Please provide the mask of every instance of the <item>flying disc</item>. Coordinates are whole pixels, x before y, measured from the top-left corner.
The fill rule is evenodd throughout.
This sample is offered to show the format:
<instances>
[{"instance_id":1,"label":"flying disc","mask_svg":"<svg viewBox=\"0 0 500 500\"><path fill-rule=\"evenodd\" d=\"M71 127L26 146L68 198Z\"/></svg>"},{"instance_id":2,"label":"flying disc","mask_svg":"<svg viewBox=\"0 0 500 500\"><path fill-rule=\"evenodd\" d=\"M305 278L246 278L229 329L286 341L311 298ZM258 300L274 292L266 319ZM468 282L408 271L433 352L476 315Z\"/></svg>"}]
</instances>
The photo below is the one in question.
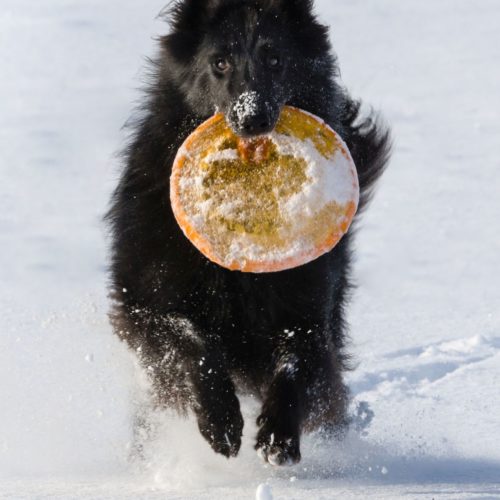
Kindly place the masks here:
<instances>
[{"instance_id":1,"label":"flying disc","mask_svg":"<svg viewBox=\"0 0 500 500\"><path fill-rule=\"evenodd\" d=\"M179 150L174 161L170 182L170 194L173 213L181 229L194 246L211 261L230 270L258 273L282 271L303 265L332 250L349 228L358 207L359 186L356 168L347 147L337 133L317 117L297 108L286 106L282 110L275 129L270 134L250 139L239 138L228 125L223 114L216 114L198 127L185 141Z\"/></svg>"}]
</instances>

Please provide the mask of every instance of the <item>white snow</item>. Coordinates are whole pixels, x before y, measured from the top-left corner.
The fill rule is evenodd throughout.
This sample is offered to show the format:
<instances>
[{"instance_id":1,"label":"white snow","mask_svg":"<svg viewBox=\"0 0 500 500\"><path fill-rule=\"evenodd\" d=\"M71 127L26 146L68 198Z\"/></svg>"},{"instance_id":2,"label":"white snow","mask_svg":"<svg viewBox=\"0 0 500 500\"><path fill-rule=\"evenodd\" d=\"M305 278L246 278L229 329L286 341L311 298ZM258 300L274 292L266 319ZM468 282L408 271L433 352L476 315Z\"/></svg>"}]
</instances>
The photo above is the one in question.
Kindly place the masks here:
<instances>
[{"instance_id":1,"label":"white snow","mask_svg":"<svg viewBox=\"0 0 500 500\"><path fill-rule=\"evenodd\" d=\"M238 160L239 158L238 153L236 149L226 149L222 150L218 150L212 153L207 154L204 158L204 162L210 163L227 160Z\"/></svg>"},{"instance_id":2,"label":"white snow","mask_svg":"<svg viewBox=\"0 0 500 500\"><path fill-rule=\"evenodd\" d=\"M320 153L311 140L303 141L297 141L283 134L271 133L270 135L280 154L305 159L307 166L305 173L308 179L303 188L299 193L289 199L280 209L280 213L285 213L289 217L300 216L301 213L314 213L323 205L333 201L341 205L351 202L358 204L359 190L358 180L356 174L353 170L353 164L351 156L346 157L341 150L337 149L332 157L326 158Z\"/></svg>"},{"instance_id":3,"label":"white snow","mask_svg":"<svg viewBox=\"0 0 500 500\"><path fill-rule=\"evenodd\" d=\"M238 122L242 122L247 116L255 114L257 110L258 96L257 92L253 91L247 91L240 95L234 108L238 121Z\"/></svg>"},{"instance_id":4,"label":"white snow","mask_svg":"<svg viewBox=\"0 0 500 500\"><path fill-rule=\"evenodd\" d=\"M268 485L264 484L260 484L257 489L256 494L256 500L273 500L272 490L271 489Z\"/></svg>"},{"instance_id":5,"label":"white snow","mask_svg":"<svg viewBox=\"0 0 500 500\"><path fill-rule=\"evenodd\" d=\"M143 383L127 350L113 337L106 318L105 233L100 218L117 175L115 152L124 141L120 126L127 119L141 81L138 71L144 54L155 53L151 37L164 27L153 19L165 1L3 0L0 15L1 105L0 138L0 499L66 498L119 499L252 499L259 484L270 485L275 499L381 498L500 499L500 233L499 116L500 4L495 0L439 0L435 2L384 0L375 2L319 0L318 13L333 26L333 40L339 56L344 80L355 94L382 109L394 129L395 155L358 233L355 272L358 285L349 315L356 368L348 377L359 413L354 431L343 444L329 447L313 436L304 441L302 464L282 471L259 463L252 446L257 405L252 401L243 401L247 420L241 457L231 461L214 455L199 435L195 423L163 415L149 416L157 422L142 464L129 464L128 457L134 444L132 421L143 403Z\"/></svg>"}]
</instances>

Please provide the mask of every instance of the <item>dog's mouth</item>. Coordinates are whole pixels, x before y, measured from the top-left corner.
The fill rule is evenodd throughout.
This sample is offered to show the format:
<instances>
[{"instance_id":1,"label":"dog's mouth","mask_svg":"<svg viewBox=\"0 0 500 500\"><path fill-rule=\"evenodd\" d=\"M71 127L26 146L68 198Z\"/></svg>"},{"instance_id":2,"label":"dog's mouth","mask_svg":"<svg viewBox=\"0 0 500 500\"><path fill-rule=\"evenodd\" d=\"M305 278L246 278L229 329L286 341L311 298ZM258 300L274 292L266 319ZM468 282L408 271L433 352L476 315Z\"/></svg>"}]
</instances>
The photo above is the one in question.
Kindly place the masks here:
<instances>
[{"instance_id":1,"label":"dog's mouth","mask_svg":"<svg viewBox=\"0 0 500 500\"><path fill-rule=\"evenodd\" d=\"M245 162L261 163L266 161L270 158L272 151L272 140L264 135L259 136L248 138L238 138L237 147L239 157Z\"/></svg>"}]
</instances>

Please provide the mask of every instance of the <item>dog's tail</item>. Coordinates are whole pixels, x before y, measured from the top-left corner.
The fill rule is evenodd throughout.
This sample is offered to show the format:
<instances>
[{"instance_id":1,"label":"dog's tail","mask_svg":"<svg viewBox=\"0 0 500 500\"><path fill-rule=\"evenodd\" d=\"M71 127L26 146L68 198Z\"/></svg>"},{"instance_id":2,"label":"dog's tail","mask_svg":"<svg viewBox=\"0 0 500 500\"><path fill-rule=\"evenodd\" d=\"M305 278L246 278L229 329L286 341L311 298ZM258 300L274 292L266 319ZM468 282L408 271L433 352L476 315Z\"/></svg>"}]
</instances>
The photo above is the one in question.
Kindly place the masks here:
<instances>
[{"instance_id":1,"label":"dog's tail","mask_svg":"<svg viewBox=\"0 0 500 500\"><path fill-rule=\"evenodd\" d=\"M345 132L345 139L357 168L360 186L360 199L358 213L360 213L365 209L373 194L375 183L385 170L391 153L392 145L390 130L383 122L380 116L372 110L367 116L360 111L361 105L360 101L348 99L343 115L342 122Z\"/></svg>"}]
</instances>

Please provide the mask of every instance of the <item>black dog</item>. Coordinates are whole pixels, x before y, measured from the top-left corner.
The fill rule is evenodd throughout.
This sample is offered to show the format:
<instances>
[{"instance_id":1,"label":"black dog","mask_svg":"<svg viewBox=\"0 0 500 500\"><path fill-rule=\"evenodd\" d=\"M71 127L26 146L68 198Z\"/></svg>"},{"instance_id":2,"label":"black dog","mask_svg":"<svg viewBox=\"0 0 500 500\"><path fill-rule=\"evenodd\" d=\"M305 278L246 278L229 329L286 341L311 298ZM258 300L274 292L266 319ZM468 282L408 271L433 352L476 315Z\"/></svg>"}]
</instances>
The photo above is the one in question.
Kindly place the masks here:
<instances>
[{"instance_id":1,"label":"black dog","mask_svg":"<svg viewBox=\"0 0 500 500\"><path fill-rule=\"evenodd\" d=\"M383 170L389 155L389 132L378 125L375 116L359 119L359 103L352 100L337 81L337 63L331 52L327 28L316 21L310 0L187 0L175 2L169 11L170 34L161 38L161 52L154 66L153 82L126 155L126 165L107 216L113 235L112 285L116 303L112 318L117 334L135 350L150 375L159 404L195 412L200 431L216 452L234 457L240 448L243 422L235 390L250 392L263 400L255 449L273 465L300 461L300 434L323 425L340 428L346 423L347 389L341 376L346 368L344 310L349 292L352 231L347 234L333 251L302 267L280 273L248 274L228 271L208 261L187 240L174 220L169 201L170 168L177 149L192 130L218 110L223 111L235 132L244 137L272 131L283 105L289 104L318 115L345 139L357 166L361 188L360 210L366 205L373 185ZM254 103L245 113L238 112L248 94Z\"/></svg>"}]
</instances>

